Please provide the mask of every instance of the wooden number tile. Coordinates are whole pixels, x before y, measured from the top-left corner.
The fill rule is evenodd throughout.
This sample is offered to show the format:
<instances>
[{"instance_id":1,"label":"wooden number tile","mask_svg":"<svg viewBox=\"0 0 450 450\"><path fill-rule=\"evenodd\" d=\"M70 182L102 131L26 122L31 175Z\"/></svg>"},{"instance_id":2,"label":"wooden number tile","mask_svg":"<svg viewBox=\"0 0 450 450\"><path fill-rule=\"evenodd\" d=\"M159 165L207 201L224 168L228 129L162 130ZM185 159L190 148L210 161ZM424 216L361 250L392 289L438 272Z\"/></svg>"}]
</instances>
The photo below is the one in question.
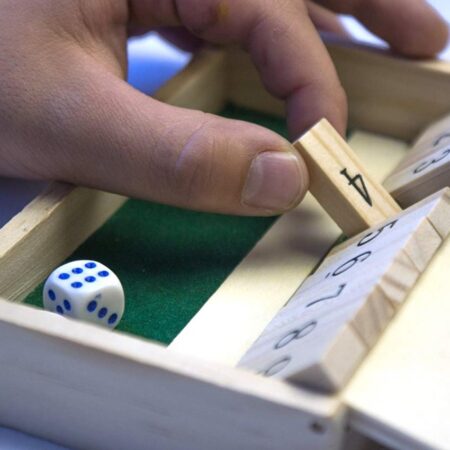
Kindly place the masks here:
<instances>
[{"instance_id":1,"label":"wooden number tile","mask_svg":"<svg viewBox=\"0 0 450 450\"><path fill-rule=\"evenodd\" d=\"M402 248L411 258L421 272L423 271L441 243L443 238L447 237L450 231L450 190L448 188L427 198L388 220L369 230L353 238L348 240L331 250L321 267L333 263L340 256L341 260L346 255L363 249L369 251L374 252L387 247L397 246Z\"/></svg>"},{"instance_id":2,"label":"wooden number tile","mask_svg":"<svg viewBox=\"0 0 450 450\"><path fill-rule=\"evenodd\" d=\"M450 228L449 189L432 196L398 215L342 244L327 258L314 274L306 280L287 304L269 324L241 361L240 365L270 376L279 377L327 391L334 391L342 387L351 375L366 351L373 346L396 311L400 308L420 276L448 233Z\"/></svg>"},{"instance_id":3,"label":"wooden number tile","mask_svg":"<svg viewBox=\"0 0 450 450\"><path fill-rule=\"evenodd\" d=\"M437 150L443 146L444 144L449 145L450 143L446 138L445 140L436 145L430 144L430 146L421 148L414 148L410 149L404 158L400 162L392 172L393 173L398 173L413 165L429 156L434 154Z\"/></svg>"},{"instance_id":4,"label":"wooden number tile","mask_svg":"<svg viewBox=\"0 0 450 450\"><path fill-rule=\"evenodd\" d=\"M384 184L386 188L397 200L402 206L407 207L445 187L450 186L450 143L439 147L431 154L429 154L405 168L390 175Z\"/></svg>"},{"instance_id":5,"label":"wooden number tile","mask_svg":"<svg viewBox=\"0 0 450 450\"><path fill-rule=\"evenodd\" d=\"M349 317L349 321L361 338L367 345L372 346L391 318L397 308L393 305L393 300L404 299L416 280L419 274L409 260L410 269L406 274L403 265L404 255L401 251L384 264L384 269L379 271L375 274L368 271L339 280L329 279L322 283L304 291L299 291L293 299L266 328L266 333L291 324L306 314L313 311L318 314L325 313L329 310L339 310L348 306L353 305L353 314Z\"/></svg>"},{"instance_id":6,"label":"wooden number tile","mask_svg":"<svg viewBox=\"0 0 450 450\"><path fill-rule=\"evenodd\" d=\"M412 150L414 152L418 151L419 152L426 151L427 148L436 147L443 143L450 143L450 115L447 115L426 128L419 136L415 141L413 145Z\"/></svg>"},{"instance_id":7,"label":"wooden number tile","mask_svg":"<svg viewBox=\"0 0 450 450\"><path fill-rule=\"evenodd\" d=\"M450 116L444 119L444 123L440 126L439 123L434 126L429 127L417 140L397 166L394 172L399 172L434 153L439 148L446 145L450 145Z\"/></svg>"},{"instance_id":8,"label":"wooden number tile","mask_svg":"<svg viewBox=\"0 0 450 450\"><path fill-rule=\"evenodd\" d=\"M346 285L346 292L350 289L361 290L365 284L380 276L394 256L401 250L401 246L387 247L387 248L378 252L372 252L371 250L349 249L335 255L334 257L326 259L317 271L306 280L302 284L297 292L289 302L286 307L299 302L310 301L309 297L316 295L316 291L326 289L330 283L337 283Z\"/></svg>"},{"instance_id":9,"label":"wooden number tile","mask_svg":"<svg viewBox=\"0 0 450 450\"><path fill-rule=\"evenodd\" d=\"M352 236L400 212L400 208L387 191L368 174L350 147L326 119L323 119L297 140L294 145L301 154L309 169L311 182L310 187L311 192L340 227L347 236Z\"/></svg>"},{"instance_id":10,"label":"wooden number tile","mask_svg":"<svg viewBox=\"0 0 450 450\"><path fill-rule=\"evenodd\" d=\"M327 391L334 391L343 386L359 363L362 356L376 341L394 314L396 309L392 303L403 301L419 276L419 272L400 248L389 248L378 255L380 262L375 260L369 265L363 262L359 269L354 265L337 277L325 277L323 281L305 290L300 289L295 296L295 301L289 302L273 320L243 358L240 365L250 368L266 375L279 377ZM361 348L356 354L352 353L354 348Z\"/></svg>"},{"instance_id":11,"label":"wooden number tile","mask_svg":"<svg viewBox=\"0 0 450 450\"><path fill-rule=\"evenodd\" d=\"M365 292L374 281L374 277L366 272L363 276L355 277L355 276L337 280L332 277L326 279L320 283L316 283L311 287L306 289L301 287L293 296L287 304L272 320L267 326L263 333L269 333L279 328L290 324L307 313L311 311L319 312L329 310L338 309L355 298L363 296Z\"/></svg>"},{"instance_id":12,"label":"wooden number tile","mask_svg":"<svg viewBox=\"0 0 450 450\"><path fill-rule=\"evenodd\" d=\"M415 280L425 267L425 263L430 261L442 242L435 229L424 219L420 226L411 233L384 247L359 249L347 248L326 260L314 275L310 276L302 285L298 292L304 295L310 290L325 286L328 280L334 280L342 284L346 283L350 284L369 282L373 280L378 280L385 274L390 272L394 260L404 254L414 269L414 278L409 286L410 288ZM299 302L302 296L298 295L287 304ZM417 255L415 260L409 255Z\"/></svg>"},{"instance_id":13,"label":"wooden number tile","mask_svg":"<svg viewBox=\"0 0 450 450\"><path fill-rule=\"evenodd\" d=\"M265 376L286 379L293 382L317 389L334 392L344 385L367 353L368 349L348 323L349 318L353 312L351 308L335 309L329 314L318 314L314 312L309 312L296 322L275 331L268 336L263 335L240 361L239 366L248 368Z\"/></svg>"},{"instance_id":14,"label":"wooden number tile","mask_svg":"<svg viewBox=\"0 0 450 450\"><path fill-rule=\"evenodd\" d=\"M345 289L346 285L335 283L334 287L326 294L317 289L317 296L307 293L309 303L302 302L287 305L267 328L238 364L264 375L280 378L321 390L334 392L343 387L362 359L377 340L395 313L396 307L392 305L392 300L403 300L417 279L419 273L405 254L400 251L392 260L382 275L377 279L364 282L362 289Z\"/></svg>"},{"instance_id":15,"label":"wooden number tile","mask_svg":"<svg viewBox=\"0 0 450 450\"><path fill-rule=\"evenodd\" d=\"M339 262L335 265L326 267L315 275L315 281L312 276L310 282L302 286L298 292L287 305L285 309L293 308L299 305L313 302L312 297L320 299L321 291L327 291L330 281L340 286L344 285L346 294L350 296L352 291L360 292L361 296L368 287L372 290L376 284L383 292L385 302L394 308L398 309L417 280L421 272L413 261L406 253L401 245L393 247L389 247L384 250L371 254L364 252L368 256L355 263L356 259L348 258L343 263Z\"/></svg>"},{"instance_id":16,"label":"wooden number tile","mask_svg":"<svg viewBox=\"0 0 450 450\"><path fill-rule=\"evenodd\" d=\"M324 286L330 279L345 283L350 279L353 285L357 276L361 281L367 278L366 273L376 277L385 272L386 265L401 251L407 255L419 273L423 271L441 244L442 240L450 227L450 211L447 192L443 192L427 199L373 228L364 232L334 248L324 260L315 273L306 279L289 303L297 302L300 292L303 296L307 290L317 285ZM433 221L436 225L429 222Z\"/></svg>"}]
</instances>

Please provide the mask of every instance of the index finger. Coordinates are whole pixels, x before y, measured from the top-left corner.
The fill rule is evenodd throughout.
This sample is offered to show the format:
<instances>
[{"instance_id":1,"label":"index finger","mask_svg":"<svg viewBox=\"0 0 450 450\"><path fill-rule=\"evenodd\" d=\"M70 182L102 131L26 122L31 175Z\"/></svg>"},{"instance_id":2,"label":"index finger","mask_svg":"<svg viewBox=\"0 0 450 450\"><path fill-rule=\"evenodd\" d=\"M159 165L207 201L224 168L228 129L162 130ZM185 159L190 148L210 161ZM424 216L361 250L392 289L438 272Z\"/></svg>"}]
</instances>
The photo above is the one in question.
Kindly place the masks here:
<instances>
[{"instance_id":1,"label":"index finger","mask_svg":"<svg viewBox=\"0 0 450 450\"><path fill-rule=\"evenodd\" d=\"M325 116L341 133L345 132L347 109L346 98L332 62L315 28L310 20L304 3L297 0L173 0L169 3L156 0L135 0L130 3L134 9L132 16L135 21L145 20L149 25L167 25L181 24L197 36L214 43L239 43L248 50L261 76L263 83L272 94L287 101L288 123L291 135L295 136Z\"/></svg>"}]
</instances>

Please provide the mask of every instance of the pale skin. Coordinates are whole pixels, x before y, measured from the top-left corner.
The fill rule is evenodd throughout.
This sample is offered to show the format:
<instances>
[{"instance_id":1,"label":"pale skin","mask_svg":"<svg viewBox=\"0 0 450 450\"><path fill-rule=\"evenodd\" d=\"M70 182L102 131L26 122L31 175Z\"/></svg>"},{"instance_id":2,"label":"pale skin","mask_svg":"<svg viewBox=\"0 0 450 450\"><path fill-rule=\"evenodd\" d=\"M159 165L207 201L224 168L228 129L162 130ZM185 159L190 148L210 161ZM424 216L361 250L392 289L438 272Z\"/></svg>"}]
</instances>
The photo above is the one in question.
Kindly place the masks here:
<instances>
[{"instance_id":1,"label":"pale skin","mask_svg":"<svg viewBox=\"0 0 450 450\"><path fill-rule=\"evenodd\" d=\"M237 43L249 52L268 91L285 101L288 124L292 139L322 117L326 117L342 134L346 129L347 99L316 28L343 32L334 13L352 14L368 28L386 40L394 51L410 57L432 57L446 45L447 25L424 0L319 0L315 2L292 0L36 0L31 2L0 0L0 175L30 179L59 180L191 209L245 215L267 215L285 212L298 204L308 188L308 173L301 158L287 140L259 126L165 105L131 88L126 82L126 43L128 35L169 27L180 27L169 32L173 40L186 45L201 40L213 43Z\"/></svg>"}]
</instances>

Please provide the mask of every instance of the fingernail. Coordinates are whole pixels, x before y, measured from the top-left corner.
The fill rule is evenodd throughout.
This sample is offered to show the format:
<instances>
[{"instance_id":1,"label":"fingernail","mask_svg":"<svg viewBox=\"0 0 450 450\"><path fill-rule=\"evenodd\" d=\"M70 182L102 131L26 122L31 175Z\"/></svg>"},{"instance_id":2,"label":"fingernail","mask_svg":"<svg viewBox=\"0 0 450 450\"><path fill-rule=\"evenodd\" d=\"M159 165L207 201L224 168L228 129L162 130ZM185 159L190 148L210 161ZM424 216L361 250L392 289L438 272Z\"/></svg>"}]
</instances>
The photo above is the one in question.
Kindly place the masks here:
<instances>
[{"instance_id":1,"label":"fingernail","mask_svg":"<svg viewBox=\"0 0 450 450\"><path fill-rule=\"evenodd\" d=\"M303 162L300 157L294 154L285 152L264 152L257 155L251 164L242 196L242 203L248 206L263 209L270 211L284 211L295 205L305 193L307 186L307 177Z\"/></svg>"}]
</instances>

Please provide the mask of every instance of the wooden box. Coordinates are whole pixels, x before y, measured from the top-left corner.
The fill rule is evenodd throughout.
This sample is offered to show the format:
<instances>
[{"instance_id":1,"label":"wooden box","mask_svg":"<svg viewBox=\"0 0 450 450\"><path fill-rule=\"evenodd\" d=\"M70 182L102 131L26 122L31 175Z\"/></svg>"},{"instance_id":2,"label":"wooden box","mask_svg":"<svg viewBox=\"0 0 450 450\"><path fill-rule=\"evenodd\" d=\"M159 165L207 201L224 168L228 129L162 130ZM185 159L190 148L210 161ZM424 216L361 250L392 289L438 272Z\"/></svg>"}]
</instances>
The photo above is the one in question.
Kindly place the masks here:
<instances>
[{"instance_id":1,"label":"wooden box","mask_svg":"<svg viewBox=\"0 0 450 450\"><path fill-rule=\"evenodd\" d=\"M450 448L450 363L448 318L450 307L445 294L445 267L450 261L450 243L445 244L392 324L342 392L328 395L264 377L234 367L240 357L326 252L340 232L310 197L305 205L318 216L320 236L313 252L285 248L280 236L287 234L300 241L313 236L301 237L295 224L300 222L303 209L286 214L237 268L168 349L156 343L74 321L18 303L125 201L122 196L54 183L0 230L0 296L7 300L0 303L0 423L73 448L118 449L128 448L177 449L288 449L379 448L381 444L397 448ZM363 145L354 140L355 148L361 146L372 165L371 170L385 176L420 130L450 110L450 65L443 62L416 62L399 59L374 49L332 43L328 46L350 101L350 128L384 135L365 139ZM158 98L175 105L218 113L227 102L280 116L284 106L265 92L247 56L235 48L204 52L195 57L188 67L158 92Z\"/></svg>"}]
</instances>

